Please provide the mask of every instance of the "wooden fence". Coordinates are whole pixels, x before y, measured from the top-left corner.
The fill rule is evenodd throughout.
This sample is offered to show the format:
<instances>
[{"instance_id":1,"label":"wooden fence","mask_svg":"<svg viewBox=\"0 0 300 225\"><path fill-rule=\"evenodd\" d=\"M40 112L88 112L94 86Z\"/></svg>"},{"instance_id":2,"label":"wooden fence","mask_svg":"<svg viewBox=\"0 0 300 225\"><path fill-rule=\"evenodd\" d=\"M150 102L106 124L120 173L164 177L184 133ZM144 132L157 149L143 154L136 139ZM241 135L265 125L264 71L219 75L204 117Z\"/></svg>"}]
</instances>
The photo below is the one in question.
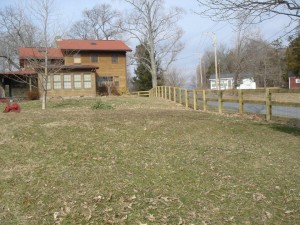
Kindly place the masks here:
<instances>
[{"instance_id":1,"label":"wooden fence","mask_svg":"<svg viewBox=\"0 0 300 225\"><path fill-rule=\"evenodd\" d=\"M268 122L272 117L272 106L300 107L300 89L290 89L269 88L265 89L243 90L190 90L182 88L166 86L159 86L148 91L136 92L135 95L147 97L159 97L173 101L181 104L188 108L192 108L195 110L204 110L202 111L214 110L212 103L214 103L219 113L223 113L226 109L224 107L224 103L234 103L238 105L237 111L242 115L245 111L245 104L257 104L265 107L264 113Z\"/></svg>"}]
</instances>

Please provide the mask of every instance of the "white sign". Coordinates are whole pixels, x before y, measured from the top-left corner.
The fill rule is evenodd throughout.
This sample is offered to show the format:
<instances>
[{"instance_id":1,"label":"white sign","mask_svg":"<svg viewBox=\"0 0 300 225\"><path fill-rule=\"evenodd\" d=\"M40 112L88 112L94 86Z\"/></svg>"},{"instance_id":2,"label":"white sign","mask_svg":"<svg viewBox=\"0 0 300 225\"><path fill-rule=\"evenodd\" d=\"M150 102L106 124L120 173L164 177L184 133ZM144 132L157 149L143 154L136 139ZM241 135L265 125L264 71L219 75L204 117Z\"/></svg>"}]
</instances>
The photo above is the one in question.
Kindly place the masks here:
<instances>
[{"instance_id":1,"label":"white sign","mask_svg":"<svg viewBox=\"0 0 300 225\"><path fill-rule=\"evenodd\" d=\"M300 79L296 79L295 81L296 83L300 83Z\"/></svg>"}]
</instances>

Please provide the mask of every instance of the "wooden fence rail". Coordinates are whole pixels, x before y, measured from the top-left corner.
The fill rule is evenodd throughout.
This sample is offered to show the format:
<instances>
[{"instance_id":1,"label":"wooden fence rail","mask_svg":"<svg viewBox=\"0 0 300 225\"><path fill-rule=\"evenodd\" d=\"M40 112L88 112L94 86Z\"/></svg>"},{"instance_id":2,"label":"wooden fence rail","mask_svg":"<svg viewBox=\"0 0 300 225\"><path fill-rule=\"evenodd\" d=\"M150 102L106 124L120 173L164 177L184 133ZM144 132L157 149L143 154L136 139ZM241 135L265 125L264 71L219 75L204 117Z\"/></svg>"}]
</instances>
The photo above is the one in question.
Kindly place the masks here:
<instances>
[{"instance_id":1,"label":"wooden fence rail","mask_svg":"<svg viewBox=\"0 0 300 225\"><path fill-rule=\"evenodd\" d=\"M224 109L224 103L229 102L233 103L237 103L238 107L238 112L242 115L245 111L245 104L259 104L265 106L265 113L267 121L271 120L272 116L272 107L277 106L300 107L300 90L295 89L291 90L274 88L261 89L249 90L190 90L182 88L167 86L158 86L148 91L143 91L130 93L140 96L147 97L158 97L173 101L183 105L188 108L191 108L195 110L202 109L204 112L212 108L207 102L217 102L218 113L223 113Z\"/></svg>"}]
</instances>

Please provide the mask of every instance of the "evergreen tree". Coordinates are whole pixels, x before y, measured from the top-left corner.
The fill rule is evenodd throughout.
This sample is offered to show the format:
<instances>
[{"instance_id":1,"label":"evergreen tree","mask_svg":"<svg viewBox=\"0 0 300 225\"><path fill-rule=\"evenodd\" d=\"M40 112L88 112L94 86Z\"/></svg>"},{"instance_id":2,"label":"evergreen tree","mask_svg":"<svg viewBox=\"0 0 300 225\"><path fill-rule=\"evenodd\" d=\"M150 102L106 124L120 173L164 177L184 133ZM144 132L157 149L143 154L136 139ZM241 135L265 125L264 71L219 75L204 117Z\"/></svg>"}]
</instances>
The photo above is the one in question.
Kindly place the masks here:
<instances>
[{"instance_id":1,"label":"evergreen tree","mask_svg":"<svg viewBox=\"0 0 300 225\"><path fill-rule=\"evenodd\" d=\"M143 91L150 90L152 87L152 76L150 72L147 68L147 66L150 66L149 58L149 54L148 53L143 45L139 45L136 47L136 51L135 56L137 59L137 67L134 72L135 72L135 77L133 77L133 83L135 87L135 89L139 91Z\"/></svg>"},{"instance_id":2,"label":"evergreen tree","mask_svg":"<svg viewBox=\"0 0 300 225\"><path fill-rule=\"evenodd\" d=\"M300 76L300 37L299 35L296 39L292 40L286 52L286 56L287 68L289 72L291 72L297 76Z\"/></svg>"},{"instance_id":3,"label":"evergreen tree","mask_svg":"<svg viewBox=\"0 0 300 225\"><path fill-rule=\"evenodd\" d=\"M150 56L148 52L145 47L145 44L141 44L136 47L136 51L135 55L137 63L137 67L134 72L135 72L135 77L133 77L133 84L136 90L141 91L147 91L151 89L152 89L152 75L149 69L151 66L150 60ZM156 62L157 68L157 75L158 75L157 79L158 85L162 85L163 83L163 78L162 80L163 74L159 62Z\"/></svg>"}]
</instances>

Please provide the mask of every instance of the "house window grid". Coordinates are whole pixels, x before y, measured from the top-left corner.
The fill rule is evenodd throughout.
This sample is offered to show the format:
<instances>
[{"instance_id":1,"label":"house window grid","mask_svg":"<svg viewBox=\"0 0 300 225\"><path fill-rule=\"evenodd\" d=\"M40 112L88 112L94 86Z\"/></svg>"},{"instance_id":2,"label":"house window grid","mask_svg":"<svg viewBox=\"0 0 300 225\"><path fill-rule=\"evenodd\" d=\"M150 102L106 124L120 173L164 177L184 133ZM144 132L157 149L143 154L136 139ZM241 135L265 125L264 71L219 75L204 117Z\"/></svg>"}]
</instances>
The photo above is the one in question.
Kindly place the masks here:
<instances>
[{"instance_id":1,"label":"house window grid","mask_svg":"<svg viewBox=\"0 0 300 225\"><path fill-rule=\"evenodd\" d=\"M74 88L77 89L81 89L82 87L82 79L81 74L74 74Z\"/></svg>"},{"instance_id":2,"label":"house window grid","mask_svg":"<svg viewBox=\"0 0 300 225\"><path fill-rule=\"evenodd\" d=\"M99 76L99 81L98 85L102 87L107 85L108 82L113 82L114 80L114 76L101 76L100 78Z\"/></svg>"},{"instance_id":3,"label":"house window grid","mask_svg":"<svg viewBox=\"0 0 300 225\"><path fill-rule=\"evenodd\" d=\"M91 74L84 74L83 79L84 83L83 81L84 84L84 88L87 89L88 89L92 88L92 78Z\"/></svg>"},{"instance_id":4,"label":"house window grid","mask_svg":"<svg viewBox=\"0 0 300 225\"><path fill-rule=\"evenodd\" d=\"M70 74L64 74L63 78L64 80L64 89L72 89L72 78Z\"/></svg>"},{"instance_id":5,"label":"house window grid","mask_svg":"<svg viewBox=\"0 0 300 225\"><path fill-rule=\"evenodd\" d=\"M53 89L61 89L62 87L61 79L61 75L54 75L53 78Z\"/></svg>"}]
</instances>

